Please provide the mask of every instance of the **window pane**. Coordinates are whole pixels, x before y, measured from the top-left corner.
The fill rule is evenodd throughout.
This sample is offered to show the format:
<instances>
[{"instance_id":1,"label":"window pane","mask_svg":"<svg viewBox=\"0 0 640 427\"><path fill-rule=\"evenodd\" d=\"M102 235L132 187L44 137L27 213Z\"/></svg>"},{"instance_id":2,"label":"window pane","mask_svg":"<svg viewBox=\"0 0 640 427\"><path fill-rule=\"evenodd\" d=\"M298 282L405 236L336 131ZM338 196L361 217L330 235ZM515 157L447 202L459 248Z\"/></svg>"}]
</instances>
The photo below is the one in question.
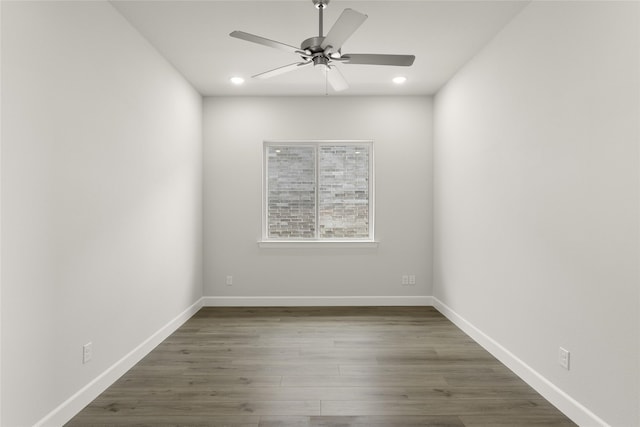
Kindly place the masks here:
<instances>
[{"instance_id":1,"label":"window pane","mask_svg":"<svg viewBox=\"0 0 640 427\"><path fill-rule=\"evenodd\" d=\"M365 145L361 146L353 145L342 145L330 146L322 145L319 149L319 230L320 238L369 238L369 147Z\"/></svg>"},{"instance_id":2,"label":"window pane","mask_svg":"<svg viewBox=\"0 0 640 427\"><path fill-rule=\"evenodd\" d=\"M267 206L268 211L267 216L268 238L280 239L315 238L315 148L307 146L267 146L267 175L268 183Z\"/></svg>"}]
</instances>

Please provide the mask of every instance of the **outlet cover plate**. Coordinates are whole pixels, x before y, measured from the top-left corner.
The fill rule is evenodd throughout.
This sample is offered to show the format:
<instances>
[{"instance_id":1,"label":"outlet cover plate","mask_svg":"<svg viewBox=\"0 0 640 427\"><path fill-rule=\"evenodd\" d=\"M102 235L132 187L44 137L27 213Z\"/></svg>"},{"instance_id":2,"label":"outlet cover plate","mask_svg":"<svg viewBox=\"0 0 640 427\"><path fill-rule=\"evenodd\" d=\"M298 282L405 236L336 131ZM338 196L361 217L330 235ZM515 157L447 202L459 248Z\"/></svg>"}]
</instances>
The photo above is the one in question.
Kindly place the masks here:
<instances>
[{"instance_id":1,"label":"outlet cover plate","mask_svg":"<svg viewBox=\"0 0 640 427\"><path fill-rule=\"evenodd\" d=\"M83 360L82 358L83 364L85 364L92 360L92 343L90 342L84 345L83 346Z\"/></svg>"},{"instance_id":2,"label":"outlet cover plate","mask_svg":"<svg viewBox=\"0 0 640 427\"><path fill-rule=\"evenodd\" d=\"M559 348L558 357L558 361L560 365L561 366L567 370L571 369L570 368L570 352L562 347Z\"/></svg>"}]
</instances>

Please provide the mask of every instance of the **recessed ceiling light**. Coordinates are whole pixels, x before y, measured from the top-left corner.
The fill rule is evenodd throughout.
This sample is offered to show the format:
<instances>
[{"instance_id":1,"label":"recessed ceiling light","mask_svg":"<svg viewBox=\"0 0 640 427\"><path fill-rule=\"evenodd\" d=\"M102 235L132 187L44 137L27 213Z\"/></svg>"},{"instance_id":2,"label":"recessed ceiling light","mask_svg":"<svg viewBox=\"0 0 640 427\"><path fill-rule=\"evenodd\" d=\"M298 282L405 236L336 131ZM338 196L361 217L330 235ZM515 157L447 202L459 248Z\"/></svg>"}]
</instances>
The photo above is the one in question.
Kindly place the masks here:
<instances>
[{"instance_id":1,"label":"recessed ceiling light","mask_svg":"<svg viewBox=\"0 0 640 427\"><path fill-rule=\"evenodd\" d=\"M392 79L393 83L398 84L402 84L406 82L407 80L407 78L403 76L397 76Z\"/></svg>"},{"instance_id":2,"label":"recessed ceiling light","mask_svg":"<svg viewBox=\"0 0 640 427\"><path fill-rule=\"evenodd\" d=\"M244 83L244 78L236 76L230 78L230 82L235 85L240 85Z\"/></svg>"}]
</instances>

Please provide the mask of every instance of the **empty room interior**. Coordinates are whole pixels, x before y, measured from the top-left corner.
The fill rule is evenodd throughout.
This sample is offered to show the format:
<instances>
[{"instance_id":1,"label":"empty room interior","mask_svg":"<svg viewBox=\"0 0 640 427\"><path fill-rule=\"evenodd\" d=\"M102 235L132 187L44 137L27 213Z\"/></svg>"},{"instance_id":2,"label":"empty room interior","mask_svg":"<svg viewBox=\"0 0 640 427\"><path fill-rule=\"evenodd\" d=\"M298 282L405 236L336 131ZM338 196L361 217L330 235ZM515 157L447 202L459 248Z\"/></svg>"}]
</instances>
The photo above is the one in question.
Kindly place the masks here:
<instances>
[{"instance_id":1,"label":"empty room interior","mask_svg":"<svg viewBox=\"0 0 640 427\"><path fill-rule=\"evenodd\" d=\"M329 1L1 1L0 424L5 427L81 425L336 426L510 426L521 425L640 426L640 1Z\"/></svg>"}]
</instances>

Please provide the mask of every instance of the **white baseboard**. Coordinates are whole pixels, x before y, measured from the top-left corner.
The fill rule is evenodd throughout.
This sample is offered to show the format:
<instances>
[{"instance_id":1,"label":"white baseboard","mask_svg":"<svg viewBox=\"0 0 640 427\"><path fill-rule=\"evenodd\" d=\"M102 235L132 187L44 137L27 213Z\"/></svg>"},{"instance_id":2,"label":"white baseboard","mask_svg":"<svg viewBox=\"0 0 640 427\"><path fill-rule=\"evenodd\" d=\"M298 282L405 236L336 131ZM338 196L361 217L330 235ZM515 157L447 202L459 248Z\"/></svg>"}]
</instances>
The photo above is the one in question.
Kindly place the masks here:
<instances>
[{"instance_id":1,"label":"white baseboard","mask_svg":"<svg viewBox=\"0 0 640 427\"><path fill-rule=\"evenodd\" d=\"M248 307L309 306L433 306L453 323L466 333L560 410L580 426L589 426L610 427L607 423L552 383L505 348L435 297L427 296L356 296L328 297L324 296L312 297L289 296L285 297L214 297L210 296L201 298L89 383L35 424L36 427L60 426L67 422L88 404L196 313L202 307Z\"/></svg>"},{"instance_id":2,"label":"white baseboard","mask_svg":"<svg viewBox=\"0 0 640 427\"><path fill-rule=\"evenodd\" d=\"M266 296L256 297L241 297L209 296L203 298L203 306L216 307L272 307L303 306L307 307L312 306L429 306L433 305L432 297L428 296L314 296L310 297L298 296L292 296L270 297Z\"/></svg>"},{"instance_id":3,"label":"white baseboard","mask_svg":"<svg viewBox=\"0 0 640 427\"><path fill-rule=\"evenodd\" d=\"M143 358L152 350L195 314L202 306L202 297L194 303L118 361L35 424L34 427L62 426L86 406Z\"/></svg>"},{"instance_id":4,"label":"white baseboard","mask_svg":"<svg viewBox=\"0 0 640 427\"><path fill-rule=\"evenodd\" d=\"M432 296L433 306L452 322L516 374L568 417L580 426L609 427L607 423L555 385L500 344L457 313L437 298Z\"/></svg>"}]
</instances>

